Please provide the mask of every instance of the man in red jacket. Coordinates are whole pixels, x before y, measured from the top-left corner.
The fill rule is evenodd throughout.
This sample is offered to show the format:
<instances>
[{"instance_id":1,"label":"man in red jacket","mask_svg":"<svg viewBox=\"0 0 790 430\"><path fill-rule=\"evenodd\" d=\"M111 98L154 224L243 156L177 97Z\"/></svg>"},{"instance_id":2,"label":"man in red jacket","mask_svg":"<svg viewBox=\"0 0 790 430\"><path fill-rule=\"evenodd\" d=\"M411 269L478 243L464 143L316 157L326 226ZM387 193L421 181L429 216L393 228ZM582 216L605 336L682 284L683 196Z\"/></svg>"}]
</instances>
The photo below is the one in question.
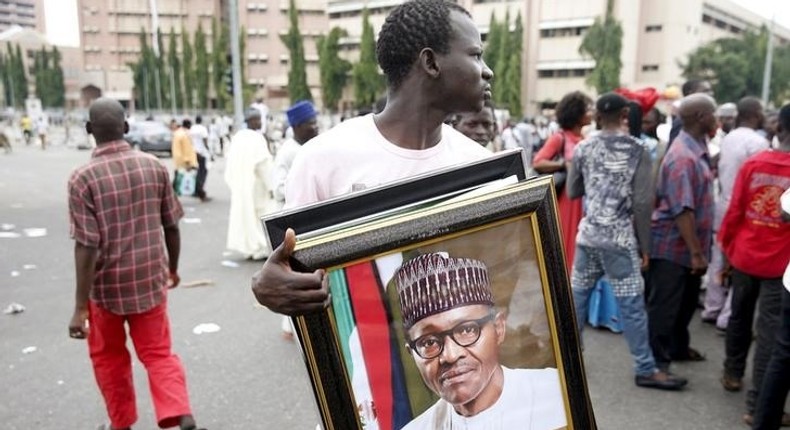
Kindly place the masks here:
<instances>
[{"instance_id":1,"label":"man in red jacket","mask_svg":"<svg viewBox=\"0 0 790 430\"><path fill-rule=\"evenodd\" d=\"M790 139L784 139L777 150L767 150L750 157L740 169L736 179L729 207L722 222L718 237L725 255L732 268L731 278L733 290L732 311L726 334L726 354L722 384L729 391L740 391L750 344L752 340L752 327L755 308L759 297L760 308L757 324L757 340L753 363L753 388L747 393L745 422L751 424L755 401L775 342L776 333L780 323L782 284L782 276L790 258L790 224L781 218L780 196L790 187ZM783 108L780 116L786 121L785 126L790 127L790 104Z\"/></svg>"}]
</instances>

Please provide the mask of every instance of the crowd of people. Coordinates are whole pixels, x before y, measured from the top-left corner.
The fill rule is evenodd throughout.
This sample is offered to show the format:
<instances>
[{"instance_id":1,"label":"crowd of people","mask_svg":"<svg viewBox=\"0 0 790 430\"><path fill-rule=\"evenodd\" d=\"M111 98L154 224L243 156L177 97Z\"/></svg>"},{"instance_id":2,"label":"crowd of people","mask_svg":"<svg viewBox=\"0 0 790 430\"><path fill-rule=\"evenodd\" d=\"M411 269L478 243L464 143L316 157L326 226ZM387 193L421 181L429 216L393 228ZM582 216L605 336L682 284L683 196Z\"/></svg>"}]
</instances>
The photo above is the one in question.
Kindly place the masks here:
<instances>
[{"instance_id":1,"label":"crowd of people","mask_svg":"<svg viewBox=\"0 0 790 430\"><path fill-rule=\"evenodd\" d=\"M120 103L104 98L92 103L88 127L98 145L89 163L75 171L69 181L70 232L75 241L77 288L75 311L68 328L71 338L87 338L96 377L114 430L130 428L136 420L130 360L122 327L127 323L138 355L149 373L158 425L197 429L188 401L183 366L171 351L166 305L167 289L178 285L179 220L184 215L176 195L179 175L195 174L194 196L204 203L212 200L204 191L210 161L218 154L225 156L225 180L231 195L227 247L252 260L266 260L251 281L256 300L273 311L289 316L324 310L331 302L326 271L302 273L290 268L296 233L288 229L283 244L271 250L260 226L260 217L283 209L291 209L438 169L486 158L496 149L523 148L533 174L551 174L555 179L560 225L580 333L584 329L592 291L603 279L618 308L625 340L633 357L636 386L677 391L694 382L671 372L672 361L705 360L705 354L692 347L688 326L702 303L702 319L723 330L726 357L720 381L724 390L741 391L757 312L752 384L747 393L744 421L758 429L775 429L790 422L783 408L790 378L790 275L786 273L790 252L790 104L781 108L770 122L759 99L748 97L718 106L708 81L690 80L665 120L653 92L622 89L593 98L578 91L565 95L555 108L556 126L540 119L508 124L500 131L491 97L492 70L482 61L483 43L467 10L446 0L412 0L395 8L387 17L377 40L377 60L387 79L387 99L379 111L346 120L319 135L316 110L310 102L297 101L286 111L290 127L278 148L265 139L268 110L260 100L245 110L245 128L217 141L200 116L173 125L172 152L176 172L173 179L157 160L132 150L122 137L129 130ZM497 345L482 327L492 320L498 337L496 311L475 303L473 331L461 332L454 326L437 334L423 322L431 315L416 313L408 327L410 351L417 362L437 360L449 369L457 365L444 345L450 335L453 355L474 354L475 343ZM496 407L503 392L501 366L489 366L475 382L486 399L436 385L424 371L425 383L441 398L442 415L452 422L470 424L474 415ZM120 258L127 248L147 258ZM289 321L283 318L283 333L291 337ZM113 186L121 172L124 187Z\"/></svg>"}]
</instances>

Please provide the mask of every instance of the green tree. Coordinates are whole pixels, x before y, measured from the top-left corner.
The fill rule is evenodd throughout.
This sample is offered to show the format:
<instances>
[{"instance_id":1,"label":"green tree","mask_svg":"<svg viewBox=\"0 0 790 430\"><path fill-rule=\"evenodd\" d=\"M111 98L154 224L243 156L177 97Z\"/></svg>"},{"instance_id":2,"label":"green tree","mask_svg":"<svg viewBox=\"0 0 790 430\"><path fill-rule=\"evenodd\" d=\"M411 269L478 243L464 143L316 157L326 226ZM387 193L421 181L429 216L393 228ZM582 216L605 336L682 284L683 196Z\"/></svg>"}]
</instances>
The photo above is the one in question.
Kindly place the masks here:
<instances>
[{"instance_id":1,"label":"green tree","mask_svg":"<svg viewBox=\"0 0 790 430\"><path fill-rule=\"evenodd\" d=\"M680 63L685 79L705 79L711 82L717 101L722 102L736 102L742 97L748 95L758 95L762 93L763 73L769 31L764 27L757 31L747 31L739 37L730 37L718 39L698 48L688 55L685 63ZM790 45L774 46L774 54L770 92L770 99L776 105L781 105L790 95Z\"/></svg>"},{"instance_id":2,"label":"green tree","mask_svg":"<svg viewBox=\"0 0 790 430\"><path fill-rule=\"evenodd\" d=\"M52 107L65 107L65 83L64 74L61 62L62 60L62 55L56 46L53 46L51 55L52 61L52 80L51 82L53 95L52 98Z\"/></svg>"},{"instance_id":3,"label":"green tree","mask_svg":"<svg viewBox=\"0 0 790 430\"><path fill-rule=\"evenodd\" d=\"M622 67L621 56L623 31L620 22L616 20L613 14L613 0L607 0L606 15L602 21L598 16L592 25L586 32L579 49L580 54L591 57L595 62L595 66L586 79L586 83L600 93L608 92L620 86L619 76Z\"/></svg>"},{"instance_id":4,"label":"green tree","mask_svg":"<svg viewBox=\"0 0 790 430\"><path fill-rule=\"evenodd\" d=\"M169 108L172 106L170 100L171 97L169 73L167 65L167 61L166 52L164 48L164 38L161 29L157 29L157 51L155 51L155 59L156 71L159 81L160 100L162 101L162 106L159 108Z\"/></svg>"},{"instance_id":5,"label":"green tree","mask_svg":"<svg viewBox=\"0 0 790 430\"><path fill-rule=\"evenodd\" d=\"M330 30L328 35L324 37L320 37L316 42L319 55L319 66L321 85L322 99L325 108L332 112L338 110L338 104L342 96L342 92L348 80L348 74L352 67L349 62L339 57L339 52L340 48L339 41L341 37L347 36L347 32L343 29L335 27Z\"/></svg>"},{"instance_id":6,"label":"green tree","mask_svg":"<svg viewBox=\"0 0 790 430\"><path fill-rule=\"evenodd\" d=\"M362 23L363 29L360 44L360 58L358 63L354 64L352 73L354 86L355 101L357 108L367 108L372 106L384 88L384 82L381 75L379 74L375 51L375 44L373 28L369 21L369 12L366 7L363 11Z\"/></svg>"},{"instance_id":7,"label":"green tree","mask_svg":"<svg viewBox=\"0 0 790 430\"><path fill-rule=\"evenodd\" d=\"M173 88L173 92L175 96L176 105L177 109L182 109L184 105L181 81L181 66L180 57L177 50L177 41L173 26L171 27L169 36L168 53L167 51L168 63L168 78Z\"/></svg>"},{"instance_id":8,"label":"green tree","mask_svg":"<svg viewBox=\"0 0 790 430\"><path fill-rule=\"evenodd\" d=\"M0 86L2 86L3 92L2 91L3 96L4 106L12 106L12 98L10 89L10 85L8 63L8 59L6 55L0 50Z\"/></svg>"},{"instance_id":9,"label":"green tree","mask_svg":"<svg viewBox=\"0 0 790 430\"><path fill-rule=\"evenodd\" d=\"M504 79L507 83L502 101L505 105L512 116L519 119L523 114L523 108L521 98L522 59L523 33L523 27L521 15L519 12L514 25L514 30L510 36L510 54L508 58L508 65L506 69Z\"/></svg>"},{"instance_id":10,"label":"green tree","mask_svg":"<svg viewBox=\"0 0 790 430\"><path fill-rule=\"evenodd\" d=\"M10 41L7 45L9 56L9 65L8 65L11 84L10 85L13 97L14 105L17 107L23 107L28 95L28 87L27 74L25 69L20 45L18 44L13 49Z\"/></svg>"},{"instance_id":11,"label":"green tree","mask_svg":"<svg viewBox=\"0 0 790 430\"><path fill-rule=\"evenodd\" d=\"M145 110L149 110L158 107L158 103L161 98L161 94L158 90L156 83L159 67L157 58L153 48L148 45L148 35L143 27L141 29L139 38L141 54L137 61L126 64L132 69L135 96L139 106Z\"/></svg>"},{"instance_id":12,"label":"green tree","mask_svg":"<svg viewBox=\"0 0 790 430\"><path fill-rule=\"evenodd\" d=\"M494 72L494 79L492 83L493 98L496 103L507 106L507 96L508 88L512 84L507 80L510 76L507 72L510 65L510 58L513 51L512 42L512 38L510 34L510 16L508 11L502 24L497 24L499 34L498 53L496 54L495 63L489 66Z\"/></svg>"},{"instance_id":13,"label":"green tree","mask_svg":"<svg viewBox=\"0 0 790 430\"><path fill-rule=\"evenodd\" d=\"M63 73L60 63L61 57L58 49L54 47L50 53L45 46L38 51L34 51L33 68L33 72L35 84L35 95L41 102L43 107L63 107L65 103Z\"/></svg>"},{"instance_id":14,"label":"green tree","mask_svg":"<svg viewBox=\"0 0 790 430\"><path fill-rule=\"evenodd\" d=\"M290 55L288 79L288 87L289 97L292 103L301 100L312 100L312 96L307 82L306 69L306 63L303 43L303 39L298 26L298 11L295 4L295 0L289 0L289 15L290 27L288 33L280 36L281 40L289 51Z\"/></svg>"},{"instance_id":15,"label":"green tree","mask_svg":"<svg viewBox=\"0 0 790 430\"><path fill-rule=\"evenodd\" d=\"M195 35L194 47L195 57L195 79L197 88L197 107L201 109L206 109L209 107L208 102L208 94L210 81L209 68L209 61L206 42L206 36L201 24L198 25Z\"/></svg>"},{"instance_id":16,"label":"green tree","mask_svg":"<svg viewBox=\"0 0 790 430\"><path fill-rule=\"evenodd\" d=\"M212 81L218 109L224 110L228 104L231 96L228 94L224 80L224 76L225 72L229 66L228 62L229 42L229 30L227 25L223 24L218 24L216 19L212 19L212 53L211 57L212 63Z\"/></svg>"},{"instance_id":17,"label":"green tree","mask_svg":"<svg viewBox=\"0 0 790 430\"><path fill-rule=\"evenodd\" d=\"M195 71L195 67L193 59L193 50L187 33L182 31L182 65L184 89L184 105L187 109L191 109L194 105Z\"/></svg>"},{"instance_id":18,"label":"green tree","mask_svg":"<svg viewBox=\"0 0 790 430\"><path fill-rule=\"evenodd\" d=\"M493 70L494 70L498 62L499 55L505 29L502 26L497 20L494 12L492 10L490 21L488 34L486 39L486 43L483 56L485 63Z\"/></svg>"},{"instance_id":19,"label":"green tree","mask_svg":"<svg viewBox=\"0 0 790 430\"><path fill-rule=\"evenodd\" d=\"M241 26L239 34L240 69L242 96L242 102L244 106L249 105L252 101L256 91L256 85L248 84L246 80L246 54L245 56L246 48L246 37L245 39L246 32L244 26Z\"/></svg>"}]
</instances>

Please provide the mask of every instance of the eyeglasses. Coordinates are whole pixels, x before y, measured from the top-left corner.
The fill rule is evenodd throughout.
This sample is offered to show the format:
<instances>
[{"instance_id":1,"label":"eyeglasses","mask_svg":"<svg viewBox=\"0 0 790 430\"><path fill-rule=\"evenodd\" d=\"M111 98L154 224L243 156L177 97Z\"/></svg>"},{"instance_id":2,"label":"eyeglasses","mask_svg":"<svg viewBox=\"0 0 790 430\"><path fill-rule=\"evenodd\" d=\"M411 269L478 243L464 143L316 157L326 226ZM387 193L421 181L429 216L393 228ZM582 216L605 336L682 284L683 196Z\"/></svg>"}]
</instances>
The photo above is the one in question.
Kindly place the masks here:
<instances>
[{"instance_id":1,"label":"eyeglasses","mask_svg":"<svg viewBox=\"0 0 790 430\"><path fill-rule=\"evenodd\" d=\"M445 339L448 335L456 344L463 347L467 347L472 345L478 341L481 335L482 327L487 323L493 320L495 315L493 312L480 319L465 321L448 330L424 335L416 339L407 342L411 350L415 351L418 355L424 359L432 359L438 357L443 351L445 343Z\"/></svg>"}]
</instances>

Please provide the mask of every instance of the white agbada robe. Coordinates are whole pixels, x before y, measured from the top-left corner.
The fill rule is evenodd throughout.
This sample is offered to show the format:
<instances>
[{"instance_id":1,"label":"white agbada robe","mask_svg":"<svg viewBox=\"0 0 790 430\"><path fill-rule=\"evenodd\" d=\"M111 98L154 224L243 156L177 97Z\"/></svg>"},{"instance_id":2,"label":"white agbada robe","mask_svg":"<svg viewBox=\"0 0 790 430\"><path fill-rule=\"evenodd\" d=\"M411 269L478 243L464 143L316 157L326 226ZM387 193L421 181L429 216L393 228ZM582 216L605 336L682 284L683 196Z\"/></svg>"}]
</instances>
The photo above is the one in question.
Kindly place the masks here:
<instances>
[{"instance_id":1,"label":"white agbada robe","mask_svg":"<svg viewBox=\"0 0 790 430\"><path fill-rule=\"evenodd\" d=\"M231 191L231 196L227 243L227 248L256 259L267 257L271 252L260 222L260 217L277 210L277 204L273 196L271 182L273 157L269 151L266 140L259 131L244 129L234 134L226 157L225 180Z\"/></svg>"}]
</instances>

